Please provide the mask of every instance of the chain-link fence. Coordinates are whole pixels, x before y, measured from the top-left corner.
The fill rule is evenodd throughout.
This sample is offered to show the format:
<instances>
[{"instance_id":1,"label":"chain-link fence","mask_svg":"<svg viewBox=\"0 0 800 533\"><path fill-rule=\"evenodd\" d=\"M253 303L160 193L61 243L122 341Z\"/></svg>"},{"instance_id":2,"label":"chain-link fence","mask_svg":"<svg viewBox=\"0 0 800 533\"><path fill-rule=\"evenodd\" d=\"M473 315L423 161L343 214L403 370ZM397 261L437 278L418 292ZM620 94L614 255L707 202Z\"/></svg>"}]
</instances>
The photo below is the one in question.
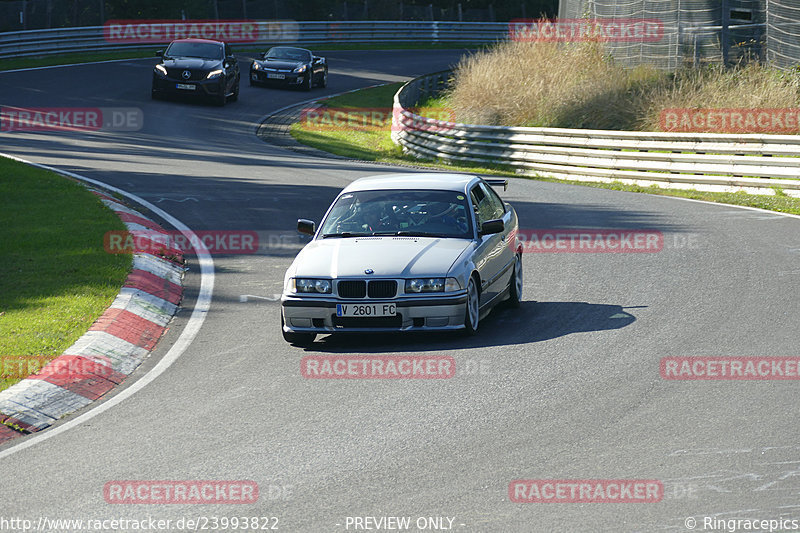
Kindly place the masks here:
<instances>
[{"instance_id":1,"label":"chain-link fence","mask_svg":"<svg viewBox=\"0 0 800 533\"><path fill-rule=\"evenodd\" d=\"M770 62L780 68L792 68L800 65L800 3L796 0L767 0L767 57Z\"/></svg>"},{"instance_id":2,"label":"chain-link fence","mask_svg":"<svg viewBox=\"0 0 800 533\"><path fill-rule=\"evenodd\" d=\"M559 18L640 19L657 19L663 24L663 37L655 42L608 42L610 52L619 60L628 65L648 64L667 69L674 69L685 64L701 64L709 62L731 64L743 59L763 59L765 54L766 12L766 0L561 0Z\"/></svg>"}]
</instances>

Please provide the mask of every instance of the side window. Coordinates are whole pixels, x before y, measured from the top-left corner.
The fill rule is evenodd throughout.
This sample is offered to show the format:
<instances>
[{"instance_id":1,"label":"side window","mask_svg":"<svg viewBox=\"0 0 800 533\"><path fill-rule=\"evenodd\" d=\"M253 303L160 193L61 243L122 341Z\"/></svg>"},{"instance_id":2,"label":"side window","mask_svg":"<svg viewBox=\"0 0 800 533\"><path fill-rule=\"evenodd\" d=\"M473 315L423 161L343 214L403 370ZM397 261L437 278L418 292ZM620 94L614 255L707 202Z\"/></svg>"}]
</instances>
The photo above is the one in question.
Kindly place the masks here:
<instances>
[{"instance_id":1,"label":"side window","mask_svg":"<svg viewBox=\"0 0 800 533\"><path fill-rule=\"evenodd\" d=\"M490 199L478 184L470 190L470 194L476 215L478 229L485 222L493 219L493 214L494 210L491 204Z\"/></svg>"},{"instance_id":2,"label":"side window","mask_svg":"<svg viewBox=\"0 0 800 533\"><path fill-rule=\"evenodd\" d=\"M480 185L484 192L488 201L490 202L493 214L490 219L498 219L503 217L505 213L505 205L495 191L489 185L482 183Z\"/></svg>"}]
</instances>

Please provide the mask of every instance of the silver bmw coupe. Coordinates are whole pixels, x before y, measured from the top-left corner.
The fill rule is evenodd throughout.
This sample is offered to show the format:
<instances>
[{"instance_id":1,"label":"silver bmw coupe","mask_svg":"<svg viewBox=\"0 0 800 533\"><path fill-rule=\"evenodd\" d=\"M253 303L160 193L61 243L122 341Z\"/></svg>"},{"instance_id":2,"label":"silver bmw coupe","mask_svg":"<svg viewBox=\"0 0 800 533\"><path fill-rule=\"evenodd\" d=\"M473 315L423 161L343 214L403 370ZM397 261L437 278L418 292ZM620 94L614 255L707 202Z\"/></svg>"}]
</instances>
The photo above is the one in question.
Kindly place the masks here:
<instances>
[{"instance_id":1,"label":"silver bmw coupe","mask_svg":"<svg viewBox=\"0 0 800 533\"><path fill-rule=\"evenodd\" d=\"M284 339L294 345L308 345L320 334L351 332L461 330L473 335L478 329L480 320L498 303L506 301L513 307L519 306L523 289L521 244L517 241L518 221L515 210L498 196L492 186L507 187L507 180L485 179L472 175L444 173L400 173L359 179L342 190L329 209L319 227L311 220L299 219L297 230L314 238L302 249L286 272L281 303L281 326Z\"/></svg>"}]
</instances>

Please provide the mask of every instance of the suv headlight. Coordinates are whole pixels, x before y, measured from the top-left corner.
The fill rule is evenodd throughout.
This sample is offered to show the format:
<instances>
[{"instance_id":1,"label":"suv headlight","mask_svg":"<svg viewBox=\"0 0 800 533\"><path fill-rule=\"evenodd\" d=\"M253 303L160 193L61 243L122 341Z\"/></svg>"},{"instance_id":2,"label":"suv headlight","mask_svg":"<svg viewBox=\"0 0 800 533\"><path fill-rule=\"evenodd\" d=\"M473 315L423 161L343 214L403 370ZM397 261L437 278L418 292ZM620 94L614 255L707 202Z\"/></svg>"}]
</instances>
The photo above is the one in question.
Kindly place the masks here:
<instances>
[{"instance_id":1,"label":"suv headlight","mask_svg":"<svg viewBox=\"0 0 800 533\"><path fill-rule=\"evenodd\" d=\"M332 285L330 280L322 279L298 278L293 278L290 282L290 291L296 293L314 293L329 294L331 293Z\"/></svg>"},{"instance_id":2,"label":"suv headlight","mask_svg":"<svg viewBox=\"0 0 800 533\"><path fill-rule=\"evenodd\" d=\"M254 62L252 66L253 70L259 70L261 68L258 62Z\"/></svg>"},{"instance_id":3,"label":"suv headlight","mask_svg":"<svg viewBox=\"0 0 800 533\"><path fill-rule=\"evenodd\" d=\"M223 70L219 69L215 70L210 71L205 79L212 79L217 77L223 74Z\"/></svg>"},{"instance_id":4,"label":"suv headlight","mask_svg":"<svg viewBox=\"0 0 800 533\"><path fill-rule=\"evenodd\" d=\"M155 67L155 70L161 74L165 76L167 75L167 71L165 67L163 65L159 64L158 63Z\"/></svg>"},{"instance_id":5,"label":"suv headlight","mask_svg":"<svg viewBox=\"0 0 800 533\"><path fill-rule=\"evenodd\" d=\"M405 293L447 292L452 292L461 289L460 285L457 279L453 278L418 278L416 279L409 279L405 281Z\"/></svg>"},{"instance_id":6,"label":"suv headlight","mask_svg":"<svg viewBox=\"0 0 800 533\"><path fill-rule=\"evenodd\" d=\"M307 67L307 65L302 65L297 67L292 71L295 73L302 73L306 71Z\"/></svg>"}]
</instances>

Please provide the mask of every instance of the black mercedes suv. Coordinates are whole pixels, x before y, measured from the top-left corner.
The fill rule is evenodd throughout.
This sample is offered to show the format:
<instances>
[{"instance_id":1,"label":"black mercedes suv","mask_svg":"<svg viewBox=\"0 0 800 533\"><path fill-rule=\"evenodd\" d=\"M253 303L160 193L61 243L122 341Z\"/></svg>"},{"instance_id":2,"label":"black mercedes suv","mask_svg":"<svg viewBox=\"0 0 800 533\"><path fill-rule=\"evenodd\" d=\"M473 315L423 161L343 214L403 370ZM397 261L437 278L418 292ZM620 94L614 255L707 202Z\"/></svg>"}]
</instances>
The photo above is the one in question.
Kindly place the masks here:
<instances>
[{"instance_id":1,"label":"black mercedes suv","mask_svg":"<svg viewBox=\"0 0 800 533\"><path fill-rule=\"evenodd\" d=\"M224 106L229 97L233 101L238 100L240 77L238 62L227 43L202 39L183 39L173 41L165 51L159 51L155 54L161 57L161 61L153 69L152 93L153 99L167 94L210 98L217 105Z\"/></svg>"}]
</instances>

